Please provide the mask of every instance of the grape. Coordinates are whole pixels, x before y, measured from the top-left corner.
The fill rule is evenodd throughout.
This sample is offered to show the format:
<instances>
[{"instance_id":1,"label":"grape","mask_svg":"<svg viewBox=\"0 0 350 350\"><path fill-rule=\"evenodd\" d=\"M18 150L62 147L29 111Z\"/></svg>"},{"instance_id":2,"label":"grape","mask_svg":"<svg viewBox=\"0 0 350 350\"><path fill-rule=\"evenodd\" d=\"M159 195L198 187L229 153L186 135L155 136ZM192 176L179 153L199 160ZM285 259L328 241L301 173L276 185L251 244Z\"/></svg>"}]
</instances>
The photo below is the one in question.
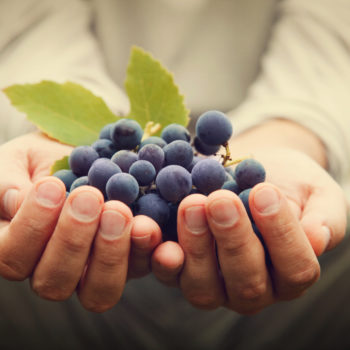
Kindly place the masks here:
<instances>
[{"instance_id":1,"label":"grape","mask_svg":"<svg viewBox=\"0 0 350 350\"><path fill-rule=\"evenodd\" d=\"M138 159L141 160L146 160L152 163L157 173L159 172L159 170L163 167L165 156L164 157L164 152L162 148L155 144L148 144L143 147L140 150L138 154Z\"/></svg>"},{"instance_id":2,"label":"grape","mask_svg":"<svg viewBox=\"0 0 350 350\"><path fill-rule=\"evenodd\" d=\"M156 178L156 185L158 190L163 198L170 202L176 203L182 199L189 194L192 188L192 181L191 174L184 168L178 165L170 165L163 168L158 174Z\"/></svg>"},{"instance_id":3,"label":"grape","mask_svg":"<svg viewBox=\"0 0 350 350\"><path fill-rule=\"evenodd\" d=\"M58 178L63 182L65 186L67 191L69 191L72 183L78 178L72 171L73 170L63 169L57 171L52 175Z\"/></svg>"},{"instance_id":4,"label":"grape","mask_svg":"<svg viewBox=\"0 0 350 350\"><path fill-rule=\"evenodd\" d=\"M115 123L109 123L111 124L106 124L101 130L99 135L99 139L107 139L111 140L111 129L114 127Z\"/></svg>"},{"instance_id":5,"label":"grape","mask_svg":"<svg viewBox=\"0 0 350 350\"><path fill-rule=\"evenodd\" d=\"M115 146L111 140L105 139L100 139L96 141L91 145L96 151L99 155L99 157L107 158L111 158L117 151L117 150Z\"/></svg>"},{"instance_id":6,"label":"grape","mask_svg":"<svg viewBox=\"0 0 350 350\"><path fill-rule=\"evenodd\" d=\"M132 204L137 198L139 193L139 186L135 178L131 175L127 173L118 173L109 178L106 185L106 190L107 196L109 200L118 200L123 202L128 205Z\"/></svg>"},{"instance_id":7,"label":"grape","mask_svg":"<svg viewBox=\"0 0 350 350\"><path fill-rule=\"evenodd\" d=\"M193 150L191 146L188 142L181 140L177 140L170 143L164 147L165 161L166 165L179 165L185 168L189 166L193 159Z\"/></svg>"},{"instance_id":8,"label":"grape","mask_svg":"<svg viewBox=\"0 0 350 350\"><path fill-rule=\"evenodd\" d=\"M117 148L118 149L124 149L131 150L137 147L140 143L143 135L143 131L140 125L135 121L131 119L121 119L116 122L111 130L111 134L110 135L112 140Z\"/></svg>"},{"instance_id":9,"label":"grape","mask_svg":"<svg viewBox=\"0 0 350 350\"><path fill-rule=\"evenodd\" d=\"M208 145L204 143L196 136L194 139L194 146L197 152L198 152L204 155L213 155L218 152L221 146L222 145Z\"/></svg>"},{"instance_id":10,"label":"grape","mask_svg":"<svg viewBox=\"0 0 350 350\"><path fill-rule=\"evenodd\" d=\"M130 174L135 177L140 186L145 186L150 185L155 178L156 174L156 172L154 166L149 161L143 160L138 160L132 164L129 170Z\"/></svg>"},{"instance_id":11,"label":"grape","mask_svg":"<svg viewBox=\"0 0 350 350\"><path fill-rule=\"evenodd\" d=\"M90 185L98 188L106 197L106 184L110 177L118 173L122 172L119 166L107 158L98 158L92 165L88 173L88 180Z\"/></svg>"},{"instance_id":12,"label":"grape","mask_svg":"<svg viewBox=\"0 0 350 350\"><path fill-rule=\"evenodd\" d=\"M230 166L229 167L225 167L225 171L231 175L232 179L236 180L235 179L235 173L234 169Z\"/></svg>"},{"instance_id":13,"label":"grape","mask_svg":"<svg viewBox=\"0 0 350 350\"><path fill-rule=\"evenodd\" d=\"M243 203L249 217L252 222L253 220L253 219L249 205L249 195L251 191L251 188L247 188L249 189L246 189L241 192L240 191L239 197Z\"/></svg>"},{"instance_id":14,"label":"grape","mask_svg":"<svg viewBox=\"0 0 350 350\"><path fill-rule=\"evenodd\" d=\"M166 145L167 145L167 141L166 143L161 137L155 136L151 136L142 141L140 145L139 150L144 146L147 144L155 144L162 148Z\"/></svg>"},{"instance_id":15,"label":"grape","mask_svg":"<svg viewBox=\"0 0 350 350\"><path fill-rule=\"evenodd\" d=\"M71 169L76 175L81 176L87 175L91 165L95 160L99 158L99 156L97 152L90 146L79 146L75 148L74 148L69 157L69 164Z\"/></svg>"},{"instance_id":16,"label":"grape","mask_svg":"<svg viewBox=\"0 0 350 350\"><path fill-rule=\"evenodd\" d=\"M134 215L144 215L148 216L154 220L162 228L167 223L170 214L170 210L167 202L163 199L156 193L150 193L144 195L137 200L134 205Z\"/></svg>"},{"instance_id":17,"label":"grape","mask_svg":"<svg viewBox=\"0 0 350 350\"><path fill-rule=\"evenodd\" d=\"M113 155L111 159L114 163L118 165L122 171L128 173L131 165L136 161L138 160L138 158L137 154L131 151L127 150L120 150Z\"/></svg>"},{"instance_id":18,"label":"grape","mask_svg":"<svg viewBox=\"0 0 350 350\"><path fill-rule=\"evenodd\" d=\"M240 189L235 180L229 180L231 181L227 181L223 184L222 189L230 190L231 191L237 194L239 194L241 190Z\"/></svg>"},{"instance_id":19,"label":"grape","mask_svg":"<svg viewBox=\"0 0 350 350\"><path fill-rule=\"evenodd\" d=\"M190 142L191 137L189 131L183 126L179 124L174 123L174 124L167 125L163 130L160 137L168 143L170 143L177 140L182 140L188 142Z\"/></svg>"},{"instance_id":20,"label":"grape","mask_svg":"<svg viewBox=\"0 0 350 350\"><path fill-rule=\"evenodd\" d=\"M192 161L190 165L187 167L185 168L190 172L191 172L194 166L195 165L200 161L204 159L206 159L206 158L198 156L194 156Z\"/></svg>"},{"instance_id":21,"label":"grape","mask_svg":"<svg viewBox=\"0 0 350 350\"><path fill-rule=\"evenodd\" d=\"M199 139L204 143L208 145L220 145L224 144L229 140L231 136L233 131L231 122L224 113L218 111L212 110L204 113L200 116L196 123L196 134Z\"/></svg>"},{"instance_id":22,"label":"grape","mask_svg":"<svg viewBox=\"0 0 350 350\"><path fill-rule=\"evenodd\" d=\"M76 188L82 186L89 185L88 178L88 176L83 176L78 178L72 183L72 184L70 188L70 192L71 192Z\"/></svg>"},{"instance_id":23,"label":"grape","mask_svg":"<svg viewBox=\"0 0 350 350\"><path fill-rule=\"evenodd\" d=\"M191 173L192 177L193 184L196 186L199 191L205 194L208 194L216 190L221 188L225 181L225 171L223 166L217 160L210 158L201 161L196 164L193 168Z\"/></svg>"},{"instance_id":24,"label":"grape","mask_svg":"<svg viewBox=\"0 0 350 350\"><path fill-rule=\"evenodd\" d=\"M169 209L169 217L163 229L162 230L163 241L173 241L177 242L178 241L177 232L177 220L179 203L168 203Z\"/></svg>"},{"instance_id":25,"label":"grape","mask_svg":"<svg viewBox=\"0 0 350 350\"><path fill-rule=\"evenodd\" d=\"M252 187L259 183L264 182L266 174L265 170L261 163L253 159L245 159L238 164L235 170L235 178L237 183L242 190Z\"/></svg>"},{"instance_id":26,"label":"grape","mask_svg":"<svg viewBox=\"0 0 350 350\"><path fill-rule=\"evenodd\" d=\"M231 175L227 172L225 170L226 175L225 173L225 182L232 181L233 179Z\"/></svg>"}]
</instances>

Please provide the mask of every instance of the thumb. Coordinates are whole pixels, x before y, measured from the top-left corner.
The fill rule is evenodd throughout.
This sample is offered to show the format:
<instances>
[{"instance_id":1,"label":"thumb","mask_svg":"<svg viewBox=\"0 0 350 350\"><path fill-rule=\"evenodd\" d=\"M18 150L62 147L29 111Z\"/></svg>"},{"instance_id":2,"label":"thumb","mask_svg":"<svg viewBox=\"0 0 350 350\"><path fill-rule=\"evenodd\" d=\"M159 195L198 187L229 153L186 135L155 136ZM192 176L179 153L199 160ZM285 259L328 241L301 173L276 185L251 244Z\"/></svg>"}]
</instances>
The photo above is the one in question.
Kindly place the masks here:
<instances>
[{"instance_id":1,"label":"thumb","mask_svg":"<svg viewBox=\"0 0 350 350\"><path fill-rule=\"evenodd\" d=\"M17 152L11 151L11 148L6 144L0 147L0 214L0 218L11 220L15 215L18 209L32 186L32 182L30 176L28 166L28 160L24 152Z\"/></svg>"},{"instance_id":2,"label":"thumb","mask_svg":"<svg viewBox=\"0 0 350 350\"><path fill-rule=\"evenodd\" d=\"M346 203L343 192L336 186L328 186L312 193L309 198L303 211L301 220L301 224L317 256L319 256L324 252L333 248L343 239L346 229Z\"/></svg>"}]
</instances>

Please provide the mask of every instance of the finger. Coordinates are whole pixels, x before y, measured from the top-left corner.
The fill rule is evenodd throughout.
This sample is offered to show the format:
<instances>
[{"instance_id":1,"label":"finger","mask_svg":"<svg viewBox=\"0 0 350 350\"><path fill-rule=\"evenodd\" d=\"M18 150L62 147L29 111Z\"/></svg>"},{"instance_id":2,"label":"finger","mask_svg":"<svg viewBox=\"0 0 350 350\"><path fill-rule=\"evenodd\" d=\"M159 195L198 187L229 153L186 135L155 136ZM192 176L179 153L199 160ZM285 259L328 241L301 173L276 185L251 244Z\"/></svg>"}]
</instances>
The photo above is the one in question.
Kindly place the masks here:
<instances>
[{"instance_id":1,"label":"finger","mask_svg":"<svg viewBox=\"0 0 350 350\"><path fill-rule=\"evenodd\" d=\"M158 225L149 217L143 215L139 215L134 218L131 234L131 248L129 264L128 278L138 278L147 275L151 270L151 256L156 246L160 244L162 237L161 231Z\"/></svg>"},{"instance_id":2,"label":"finger","mask_svg":"<svg viewBox=\"0 0 350 350\"><path fill-rule=\"evenodd\" d=\"M15 217L8 226L2 229L0 237L0 275L7 279L22 280L29 276L32 272L41 255L48 240L53 232L65 199L65 187L61 181L52 177L47 177L39 180L32 188Z\"/></svg>"},{"instance_id":3,"label":"finger","mask_svg":"<svg viewBox=\"0 0 350 350\"><path fill-rule=\"evenodd\" d=\"M214 241L206 219L205 206L207 198L199 194L194 194L185 198L180 204L178 214L178 233L179 243L184 251L185 257L185 263L180 278L180 286L185 297L189 301L196 307L207 309L212 309L224 304L225 300L225 295L222 280L220 276L216 257Z\"/></svg>"},{"instance_id":4,"label":"finger","mask_svg":"<svg viewBox=\"0 0 350 350\"><path fill-rule=\"evenodd\" d=\"M343 192L336 186L324 186L323 188L313 192L310 196L302 213L301 224L313 248L316 255L319 256L325 251L333 248L340 243L344 236L346 231L346 203Z\"/></svg>"},{"instance_id":5,"label":"finger","mask_svg":"<svg viewBox=\"0 0 350 350\"><path fill-rule=\"evenodd\" d=\"M268 183L264 183L256 186L252 189L249 199L252 214L267 247L273 267L273 273L276 292L276 296L280 299L291 299L299 296L319 278L320 272L320 268L316 257L310 243L305 234L298 220L288 205L287 200L278 188Z\"/></svg>"},{"instance_id":6,"label":"finger","mask_svg":"<svg viewBox=\"0 0 350 350\"><path fill-rule=\"evenodd\" d=\"M94 241L93 249L88 264L86 272L82 281L79 285L78 294L81 303L87 310L95 312L103 312L113 307L119 300L125 286L128 267L128 263L130 248L130 233L132 225L132 214L130 209L124 203L117 201L110 201L105 204L101 215L100 226Z\"/></svg>"},{"instance_id":7,"label":"finger","mask_svg":"<svg viewBox=\"0 0 350 350\"><path fill-rule=\"evenodd\" d=\"M178 285L178 278L184 263L184 254L182 249L178 243L171 241L167 241L157 246L153 253L151 261L152 270L157 279L161 282L168 286L172 286L174 287Z\"/></svg>"},{"instance_id":8,"label":"finger","mask_svg":"<svg viewBox=\"0 0 350 350\"><path fill-rule=\"evenodd\" d=\"M257 236L254 234L251 223L242 202L237 195L230 191L224 190L220 190L212 193L208 196L206 208L207 212L208 222L217 244L218 255L221 269L225 284L229 307L241 313L251 314L272 303L273 297L272 287L267 269L265 263L265 254L264 249Z\"/></svg>"},{"instance_id":9,"label":"finger","mask_svg":"<svg viewBox=\"0 0 350 350\"><path fill-rule=\"evenodd\" d=\"M73 191L67 199L62 211L55 229L35 270L31 282L32 288L37 294L43 298L54 300L65 300L73 293L82 275L90 250L91 245L98 227L100 215L103 205L103 195L96 189L89 186L81 186Z\"/></svg>"}]
</instances>

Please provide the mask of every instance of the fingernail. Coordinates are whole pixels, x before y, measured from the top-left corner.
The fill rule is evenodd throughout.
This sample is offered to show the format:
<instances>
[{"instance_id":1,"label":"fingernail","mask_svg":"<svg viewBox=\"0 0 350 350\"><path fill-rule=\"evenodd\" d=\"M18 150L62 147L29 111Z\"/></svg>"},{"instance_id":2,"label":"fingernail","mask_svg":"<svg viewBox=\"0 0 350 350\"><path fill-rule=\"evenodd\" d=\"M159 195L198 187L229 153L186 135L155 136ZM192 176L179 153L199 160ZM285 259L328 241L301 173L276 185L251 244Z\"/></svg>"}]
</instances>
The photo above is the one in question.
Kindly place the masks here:
<instances>
[{"instance_id":1,"label":"fingernail","mask_svg":"<svg viewBox=\"0 0 350 350\"><path fill-rule=\"evenodd\" d=\"M61 201L63 196L63 192L61 187L55 182L51 181L47 181L39 184L36 189L36 198L37 200L42 206L50 208L51 207L56 207Z\"/></svg>"},{"instance_id":2,"label":"fingernail","mask_svg":"<svg viewBox=\"0 0 350 350\"><path fill-rule=\"evenodd\" d=\"M195 234L199 234L204 232L207 231L207 222L204 207L202 206L194 206L186 209L184 213L184 217L187 228L188 227L189 231Z\"/></svg>"},{"instance_id":3,"label":"fingernail","mask_svg":"<svg viewBox=\"0 0 350 350\"><path fill-rule=\"evenodd\" d=\"M3 198L3 202L4 210L8 217L8 218L12 219L15 215L17 210L18 199L19 191L16 189L12 189L14 188L7 190Z\"/></svg>"},{"instance_id":4,"label":"fingernail","mask_svg":"<svg viewBox=\"0 0 350 350\"><path fill-rule=\"evenodd\" d=\"M214 201L209 207L209 211L212 218L216 224L225 227L231 227L237 222L239 218L239 214L237 209L233 201L228 199L218 199Z\"/></svg>"},{"instance_id":5,"label":"fingernail","mask_svg":"<svg viewBox=\"0 0 350 350\"><path fill-rule=\"evenodd\" d=\"M325 243L324 250L326 250L329 244L331 238L331 234L330 229L326 226L322 226L322 229L324 233L325 237Z\"/></svg>"},{"instance_id":6,"label":"fingernail","mask_svg":"<svg viewBox=\"0 0 350 350\"><path fill-rule=\"evenodd\" d=\"M132 236L132 240L136 247L139 248L148 248L150 246L151 240L151 235L147 235L145 236Z\"/></svg>"},{"instance_id":7,"label":"fingernail","mask_svg":"<svg viewBox=\"0 0 350 350\"><path fill-rule=\"evenodd\" d=\"M125 216L120 213L116 211L109 210L103 212L101 218L100 230L99 231L101 235L102 236L106 239L109 240L113 240L119 237L123 234L126 224L126 220Z\"/></svg>"},{"instance_id":8,"label":"fingernail","mask_svg":"<svg viewBox=\"0 0 350 350\"><path fill-rule=\"evenodd\" d=\"M101 207L100 199L97 196L97 195L91 192L79 192L73 199L70 205L71 205L72 213L75 218L81 221L89 221L95 218L100 213Z\"/></svg>"},{"instance_id":9,"label":"fingernail","mask_svg":"<svg viewBox=\"0 0 350 350\"><path fill-rule=\"evenodd\" d=\"M276 190L270 187L264 187L255 192L253 200L253 203L256 209L262 214L268 215L269 214L273 214L275 213L279 210L280 206L280 197Z\"/></svg>"}]
</instances>

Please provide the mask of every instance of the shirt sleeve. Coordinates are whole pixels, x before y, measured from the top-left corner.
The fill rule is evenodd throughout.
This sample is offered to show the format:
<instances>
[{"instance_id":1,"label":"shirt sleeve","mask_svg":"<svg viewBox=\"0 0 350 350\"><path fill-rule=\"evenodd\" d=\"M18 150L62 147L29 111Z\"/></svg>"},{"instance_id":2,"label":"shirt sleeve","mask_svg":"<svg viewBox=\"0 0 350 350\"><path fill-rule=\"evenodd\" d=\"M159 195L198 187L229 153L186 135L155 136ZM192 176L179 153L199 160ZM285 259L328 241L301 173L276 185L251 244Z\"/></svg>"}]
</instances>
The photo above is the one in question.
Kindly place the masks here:
<instances>
[{"instance_id":1,"label":"shirt sleeve","mask_svg":"<svg viewBox=\"0 0 350 350\"><path fill-rule=\"evenodd\" d=\"M278 19L271 35L271 39L261 62L261 71L258 77L249 90L247 96L241 105L230 113L237 131L241 132L267 120L276 117L289 119L301 124L316 134L326 145L330 173L341 183L349 176L350 158L350 2L346 0L288 0L281 3L279 8Z\"/></svg>"},{"instance_id":2,"label":"shirt sleeve","mask_svg":"<svg viewBox=\"0 0 350 350\"><path fill-rule=\"evenodd\" d=\"M72 81L82 85L104 99L113 112L117 114L125 113L129 110L128 99L124 93L109 77L104 67L104 62L92 30L92 15L89 2L78 0L1 0L0 5L0 88L15 84L39 82L43 80L51 80L62 83L66 81ZM0 144L9 139L33 128L31 124L25 120L24 115L16 111L10 104L4 93L0 93Z\"/></svg>"}]
</instances>

